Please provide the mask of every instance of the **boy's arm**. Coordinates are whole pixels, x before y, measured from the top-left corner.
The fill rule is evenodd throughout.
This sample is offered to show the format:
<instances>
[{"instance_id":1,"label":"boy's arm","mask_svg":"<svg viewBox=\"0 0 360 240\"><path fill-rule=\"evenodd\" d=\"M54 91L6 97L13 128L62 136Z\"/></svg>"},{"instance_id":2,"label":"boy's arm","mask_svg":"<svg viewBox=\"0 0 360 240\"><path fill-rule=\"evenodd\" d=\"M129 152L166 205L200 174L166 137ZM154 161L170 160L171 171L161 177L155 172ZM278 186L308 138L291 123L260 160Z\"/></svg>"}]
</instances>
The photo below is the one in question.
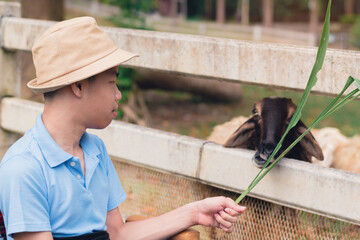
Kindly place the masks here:
<instances>
[{"instance_id":1,"label":"boy's arm","mask_svg":"<svg viewBox=\"0 0 360 240\"><path fill-rule=\"evenodd\" d=\"M237 222L237 218L245 209L245 207L239 206L231 199L223 197L214 197L191 203L159 216L140 221L125 223L123 223L119 210L116 208L108 212L106 223L111 239L119 239L123 240L128 239L164 239L195 225L201 225L214 227L218 227L227 232L231 232L233 223Z\"/></svg>"},{"instance_id":2,"label":"boy's arm","mask_svg":"<svg viewBox=\"0 0 360 240\"><path fill-rule=\"evenodd\" d=\"M19 233L13 234L13 236L14 240L53 240L53 238L51 232L21 232L23 233Z\"/></svg>"}]
</instances>

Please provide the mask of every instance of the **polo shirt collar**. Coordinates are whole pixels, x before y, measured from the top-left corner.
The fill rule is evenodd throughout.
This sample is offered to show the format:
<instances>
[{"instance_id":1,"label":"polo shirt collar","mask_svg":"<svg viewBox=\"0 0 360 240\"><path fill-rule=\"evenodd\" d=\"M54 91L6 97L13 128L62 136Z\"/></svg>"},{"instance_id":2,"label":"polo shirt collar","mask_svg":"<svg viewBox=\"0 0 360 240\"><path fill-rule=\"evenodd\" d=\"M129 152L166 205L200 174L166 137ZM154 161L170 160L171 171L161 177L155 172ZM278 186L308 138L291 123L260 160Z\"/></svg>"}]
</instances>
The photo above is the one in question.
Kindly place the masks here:
<instances>
[{"instance_id":1,"label":"polo shirt collar","mask_svg":"<svg viewBox=\"0 0 360 240\"><path fill-rule=\"evenodd\" d=\"M91 156L98 156L101 152L98 146L95 141L91 138L89 133L85 132L82 136L80 140L80 144L84 152Z\"/></svg>"},{"instance_id":2,"label":"polo shirt collar","mask_svg":"<svg viewBox=\"0 0 360 240\"><path fill-rule=\"evenodd\" d=\"M55 167L74 157L72 155L66 152L61 148L57 144L53 139L46 128L42 120L42 114L37 116L36 123L33 129L33 133L34 137L38 144L45 159L51 167ZM90 135L85 132L81 138L80 143L84 151L91 155L96 156L100 154L100 151L96 145L96 144L91 141L88 135Z\"/></svg>"}]
</instances>

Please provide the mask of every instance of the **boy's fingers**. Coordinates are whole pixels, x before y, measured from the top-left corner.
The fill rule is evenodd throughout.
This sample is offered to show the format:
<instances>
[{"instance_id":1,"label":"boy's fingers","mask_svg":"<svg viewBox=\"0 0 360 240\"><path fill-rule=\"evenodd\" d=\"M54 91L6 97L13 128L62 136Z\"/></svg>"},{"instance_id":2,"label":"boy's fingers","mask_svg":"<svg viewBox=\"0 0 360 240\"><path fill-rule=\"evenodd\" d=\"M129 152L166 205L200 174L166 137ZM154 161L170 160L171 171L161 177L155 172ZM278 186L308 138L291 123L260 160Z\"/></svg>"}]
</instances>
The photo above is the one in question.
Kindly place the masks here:
<instances>
[{"instance_id":1,"label":"boy's fingers","mask_svg":"<svg viewBox=\"0 0 360 240\"><path fill-rule=\"evenodd\" d=\"M234 201L230 198L226 198L225 202L226 206L224 207L234 209L235 211L242 212L246 210L246 207L239 205Z\"/></svg>"},{"instance_id":2,"label":"boy's fingers","mask_svg":"<svg viewBox=\"0 0 360 240\"><path fill-rule=\"evenodd\" d=\"M226 211L226 209L224 210L219 212L220 216L227 221L232 222L230 223L235 223L237 221L237 217L235 216L233 216ZM234 212L236 212L235 210Z\"/></svg>"},{"instance_id":3,"label":"boy's fingers","mask_svg":"<svg viewBox=\"0 0 360 240\"><path fill-rule=\"evenodd\" d=\"M214 214L216 220L220 225L221 228L221 225L225 227L226 228L230 228L232 225L232 223L228 221L227 221L221 217L217 212L215 215Z\"/></svg>"},{"instance_id":4,"label":"boy's fingers","mask_svg":"<svg viewBox=\"0 0 360 240\"><path fill-rule=\"evenodd\" d=\"M229 233L233 232L232 231L232 226L231 226L228 228L220 224L220 228L226 232Z\"/></svg>"},{"instance_id":5,"label":"boy's fingers","mask_svg":"<svg viewBox=\"0 0 360 240\"><path fill-rule=\"evenodd\" d=\"M225 213L226 213L233 217L235 217L239 216L242 212L237 211L231 208L226 208L224 209Z\"/></svg>"}]
</instances>

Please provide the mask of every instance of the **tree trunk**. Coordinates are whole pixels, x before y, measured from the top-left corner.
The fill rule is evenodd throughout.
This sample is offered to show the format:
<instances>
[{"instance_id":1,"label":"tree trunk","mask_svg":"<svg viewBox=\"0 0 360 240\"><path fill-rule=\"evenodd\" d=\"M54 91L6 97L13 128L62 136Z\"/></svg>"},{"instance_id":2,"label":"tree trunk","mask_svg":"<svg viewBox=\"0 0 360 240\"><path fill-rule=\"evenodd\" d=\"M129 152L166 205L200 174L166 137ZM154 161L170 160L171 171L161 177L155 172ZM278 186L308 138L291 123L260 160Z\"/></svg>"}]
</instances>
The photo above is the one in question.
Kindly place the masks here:
<instances>
[{"instance_id":1,"label":"tree trunk","mask_svg":"<svg viewBox=\"0 0 360 240\"><path fill-rule=\"evenodd\" d=\"M319 9L319 4L318 0L310 0L309 5L310 14L309 31L312 33L317 33L319 26L319 12L318 7Z\"/></svg>"},{"instance_id":2,"label":"tree trunk","mask_svg":"<svg viewBox=\"0 0 360 240\"><path fill-rule=\"evenodd\" d=\"M22 17L26 18L30 18L46 20L60 21L63 20L64 10L64 4L63 0L22 0L21 3L22 13ZM24 98L41 100L42 96L34 94L26 85L28 81L36 77L35 68L33 64L32 57L31 53L24 52L21 54L22 62L22 71L21 75L22 81L22 97Z\"/></svg>"},{"instance_id":3,"label":"tree trunk","mask_svg":"<svg viewBox=\"0 0 360 240\"><path fill-rule=\"evenodd\" d=\"M217 23L221 23L221 24L225 23L226 16L225 9L226 0L217 0L217 10L216 19Z\"/></svg>"},{"instance_id":4,"label":"tree trunk","mask_svg":"<svg viewBox=\"0 0 360 240\"><path fill-rule=\"evenodd\" d=\"M273 17L274 11L273 0L263 0L263 26L268 27L272 27L273 23Z\"/></svg>"},{"instance_id":5,"label":"tree trunk","mask_svg":"<svg viewBox=\"0 0 360 240\"><path fill-rule=\"evenodd\" d=\"M63 0L23 0L21 1L22 7L22 17L27 18L33 18L37 19L50 20L59 21L63 20L64 10L64 4Z\"/></svg>"},{"instance_id":6,"label":"tree trunk","mask_svg":"<svg viewBox=\"0 0 360 240\"><path fill-rule=\"evenodd\" d=\"M213 9L212 4L212 0L205 0L205 7L204 5L205 17L208 19L212 19L212 13Z\"/></svg>"},{"instance_id":7,"label":"tree trunk","mask_svg":"<svg viewBox=\"0 0 360 240\"><path fill-rule=\"evenodd\" d=\"M354 0L345 0L344 2L345 14L348 15L353 15L354 13Z\"/></svg>"},{"instance_id":8,"label":"tree trunk","mask_svg":"<svg viewBox=\"0 0 360 240\"><path fill-rule=\"evenodd\" d=\"M241 13L241 21L242 25L249 25L249 0L242 0Z\"/></svg>"},{"instance_id":9,"label":"tree trunk","mask_svg":"<svg viewBox=\"0 0 360 240\"><path fill-rule=\"evenodd\" d=\"M170 12L170 16L173 17L177 17L178 13L178 0L171 0L171 4L170 8L171 6Z\"/></svg>"},{"instance_id":10,"label":"tree trunk","mask_svg":"<svg viewBox=\"0 0 360 240\"><path fill-rule=\"evenodd\" d=\"M195 77L185 76L143 69L138 69L137 72L138 72L137 76L135 80L139 88L146 89L160 89L178 91L183 91L187 92L201 95L209 98L224 101L237 101L241 99L242 95L242 89L241 84L232 82L211 80L206 79L199 77Z\"/></svg>"},{"instance_id":11,"label":"tree trunk","mask_svg":"<svg viewBox=\"0 0 360 240\"><path fill-rule=\"evenodd\" d=\"M181 3L181 10L180 8L181 15L185 20L187 16L187 0L182 0Z\"/></svg>"}]
</instances>

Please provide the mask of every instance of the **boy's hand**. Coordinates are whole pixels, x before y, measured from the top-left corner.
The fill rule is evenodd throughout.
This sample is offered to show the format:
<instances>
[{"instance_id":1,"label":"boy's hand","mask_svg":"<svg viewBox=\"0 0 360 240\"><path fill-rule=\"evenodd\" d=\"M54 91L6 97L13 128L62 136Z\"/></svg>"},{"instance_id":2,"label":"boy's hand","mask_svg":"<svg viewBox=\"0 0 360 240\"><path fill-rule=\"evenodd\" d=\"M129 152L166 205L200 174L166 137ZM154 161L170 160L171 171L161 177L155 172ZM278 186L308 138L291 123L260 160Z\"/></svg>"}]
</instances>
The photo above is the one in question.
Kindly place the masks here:
<instances>
[{"instance_id":1,"label":"boy's hand","mask_svg":"<svg viewBox=\"0 0 360 240\"><path fill-rule=\"evenodd\" d=\"M196 202L198 210L197 219L197 224L207 226L218 227L229 233L232 232L232 226L237 220L239 215L244 212L246 208L235 203L232 199L223 197L213 197L211 198L207 198L203 200Z\"/></svg>"}]
</instances>

